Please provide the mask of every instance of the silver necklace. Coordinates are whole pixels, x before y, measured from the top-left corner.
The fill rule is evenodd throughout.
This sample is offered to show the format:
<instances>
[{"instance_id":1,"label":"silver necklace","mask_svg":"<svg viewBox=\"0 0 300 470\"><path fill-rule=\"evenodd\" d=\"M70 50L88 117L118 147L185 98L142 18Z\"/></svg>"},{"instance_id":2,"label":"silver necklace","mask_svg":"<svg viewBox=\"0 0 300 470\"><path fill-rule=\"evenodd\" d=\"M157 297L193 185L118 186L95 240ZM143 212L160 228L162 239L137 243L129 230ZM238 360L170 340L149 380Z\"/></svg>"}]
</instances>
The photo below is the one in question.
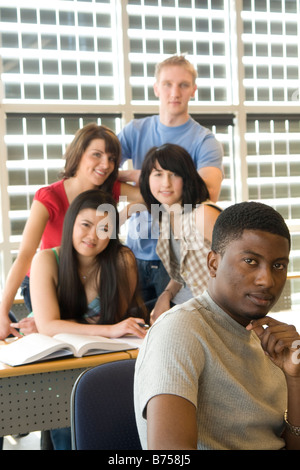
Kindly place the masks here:
<instances>
[{"instance_id":1,"label":"silver necklace","mask_svg":"<svg viewBox=\"0 0 300 470\"><path fill-rule=\"evenodd\" d=\"M89 276L93 270L93 268L91 269L85 274L84 275L80 273L80 275L83 281L86 281Z\"/></svg>"}]
</instances>

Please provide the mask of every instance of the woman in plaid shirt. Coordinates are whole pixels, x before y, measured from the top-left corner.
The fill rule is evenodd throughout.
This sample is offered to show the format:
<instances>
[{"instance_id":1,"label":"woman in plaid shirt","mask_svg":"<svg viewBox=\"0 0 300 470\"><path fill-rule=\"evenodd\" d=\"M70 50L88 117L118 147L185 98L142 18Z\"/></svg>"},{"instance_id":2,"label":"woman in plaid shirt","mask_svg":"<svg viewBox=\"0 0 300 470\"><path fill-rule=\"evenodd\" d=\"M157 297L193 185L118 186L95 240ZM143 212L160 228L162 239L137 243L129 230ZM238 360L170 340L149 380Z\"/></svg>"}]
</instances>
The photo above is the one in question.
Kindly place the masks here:
<instances>
[{"instance_id":1,"label":"woman in plaid shirt","mask_svg":"<svg viewBox=\"0 0 300 470\"><path fill-rule=\"evenodd\" d=\"M140 190L147 207L154 220L159 218L160 230L156 251L169 274L171 279L165 290L159 297L151 314L151 322L173 305L182 303L203 292L207 286L208 275L206 263L207 255L210 249L212 230L221 209L210 201L206 185L198 173L188 152L180 146L173 144L164 144L163 146L151 148L144 159L140 180Z\"/></svg>"}]
</instances>

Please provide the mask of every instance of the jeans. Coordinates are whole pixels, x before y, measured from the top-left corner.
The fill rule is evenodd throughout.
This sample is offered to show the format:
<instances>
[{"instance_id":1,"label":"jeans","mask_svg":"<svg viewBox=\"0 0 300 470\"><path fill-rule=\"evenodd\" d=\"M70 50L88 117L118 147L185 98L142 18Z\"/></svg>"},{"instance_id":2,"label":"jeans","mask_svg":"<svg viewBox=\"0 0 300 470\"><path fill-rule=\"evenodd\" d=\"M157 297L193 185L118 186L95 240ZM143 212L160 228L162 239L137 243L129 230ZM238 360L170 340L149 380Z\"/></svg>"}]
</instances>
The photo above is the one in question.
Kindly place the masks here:
<instances>
[{"instance_id":1,"label":"jeans","mask_svg":"<svg viewBox=\"0 0 300 470\"><path fill-rule=\"evenodd\" d=\"M66 428L54 429L50 431L54 450L72 450L71 441L71 429L72 428L68 427Z\"/></svg>"},{"instance_id":2,"label":"jeans","mask_svg":"<svg viewBox=\"0 0 300 470\"><path fill-rule=\"evenodd\" d=\"M30 277L26 276L25 277L22 282L21 287L21 292L24 299L24 302L27 309L30 314L32 312L32 308L30 295L29 278Z\"/></svg>"},{"instance_id":3,"label":"jeans","mask_svg":"<svg viewBox=\"0 0 300 470\"><path fill-rule=\"evenodd\" d=\"M139 278L141 294L149 313L153 309L158 297L163 291L166 287L170 280L170 278L163 264L160 260L143 260L137 259L137 263L139 274Z\"/></svg>"}]
</instances>

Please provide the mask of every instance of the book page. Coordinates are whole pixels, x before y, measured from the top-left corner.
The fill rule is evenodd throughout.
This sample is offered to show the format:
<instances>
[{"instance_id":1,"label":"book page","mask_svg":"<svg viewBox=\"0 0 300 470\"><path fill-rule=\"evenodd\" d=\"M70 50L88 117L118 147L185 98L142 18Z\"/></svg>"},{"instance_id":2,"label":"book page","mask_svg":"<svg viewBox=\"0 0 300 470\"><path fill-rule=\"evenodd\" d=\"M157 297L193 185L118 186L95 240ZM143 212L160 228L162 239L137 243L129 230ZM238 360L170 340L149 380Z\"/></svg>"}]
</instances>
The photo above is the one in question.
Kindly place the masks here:
<instances>
[{"instance_id":1,"label":"book page","mask_svg":"<svg viewBox=\"0 0 300 470\"><path fill-rule=\"evenodd\" d=\"M144 338L140 338L136 336L130 335L126 335L118 339L118 341L121 342L128 344L130 347L135 348L140 348L144 340Z\"/></svg>"},{"instance_id":2,"label":"book page","mask_svg":"<svg viewBox=\"0 0 300 470\"><path fill-rule=\"evenodd\" d=\"M68 343L73 345L76 351L75 355L78 357L85 355L90 351L90 354L95 354L105 352L109 352L120 351L132 348L126 341L119 341L119 339L113 339L105 337L99 336L80 335L74 334L61 333L54 336L54 338L65 343Z\"/></svg>"},{"instance_id":3,"label":"book page","mask_svg":"<svg viewBox=\"0 0 300 470\"><path fill-rule=\"evenodd\" d=\"M70 345L64 344L52 337L36 333L32 333L32 334L22 337L11 343L1 347L0 352L0 361L12 366L26 364L40 360L42 360L50 354L56 352L56 357L69 355L71 349Z\"/></svg>"}]
</instances>

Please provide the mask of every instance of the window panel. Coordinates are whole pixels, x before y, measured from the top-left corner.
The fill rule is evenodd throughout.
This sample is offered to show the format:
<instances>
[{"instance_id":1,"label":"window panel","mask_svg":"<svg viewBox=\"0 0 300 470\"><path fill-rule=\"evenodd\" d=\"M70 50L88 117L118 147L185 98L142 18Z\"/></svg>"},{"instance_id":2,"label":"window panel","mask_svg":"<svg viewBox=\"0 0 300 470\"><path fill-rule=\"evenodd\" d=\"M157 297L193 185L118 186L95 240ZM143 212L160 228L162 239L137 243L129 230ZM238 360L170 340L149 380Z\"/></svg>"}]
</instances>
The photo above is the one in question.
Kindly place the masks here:
<instances>
[{"instance_id":1,"label":"window panel","mask_svg":"<svg viewBox=\"0 0 300 470\"><path fill-rule=\"evenodd\" d=\"M300 116L290 116L285 119L279 116L271 118L260 116L248 116L247 131L246 135L248 154L247 158L248 174L249 199L260 200L272 206L281 213L291 227L300 225L299 215L300 179ZM300 258L300 252L294 255Z\"/></svg>"},{"instance_id":2,"label":"window panel","mask_svg":"<svg viewBox=\"0 0 300 470\"><path fill-rule=\"evenodd\" d=\"M243 61L246 72L244 81L246 96L246 102L253 103L258 101L270 103L278 103L295 101L294 91L299 89L299 61L297 66L294 59L299 57L298 42L295 37L299 34L298 25L295 19L295 12L299 18L300 10L300 2L288 1L284 2L271 0L267 2L255 2L243 1L244 10L242 14L244 31L242 37L245 53Z\"/></svg>"},{"instance_id":3,"label":"window panel","mask_svg":"<svg viewBox=\"0 0 300 470\"><path fill-rule=\"evenodd\" d=\"M4 89L4 102L43 100L47 102L79 102L84 101L93 103L96 99L101 101L100 86L104 86L102 91L103 99L115 103L120 102L120 86L121 82L119 74L118 57L120 35L116 19L116 2L98 1L89 2L90 6L81 0L67 4L64 0L48 4L45 10L45 2L39 2L32 7L30 1L28 7L19 7L20 2L13 1L15 8L0 7L1 39L2 49L1 54L5 65L3 69L2 78ZM85 85L85 75L93 76L93 87ZM76 83L70 87L65 85L65 81L69 76L76 79ZM89 65L84 73L79 64L87 61ZM104 59L104 67L99 66ZM100 58L98 53L104 53Z\"/></svg>"},{"instance_id":4,"label":"window panel","mask_svg":"<svg viewBox=\"0 0 300 470\"><path fill-rule=\"evenodd\" d=\"M151 2L145 1L137 2L129 0L127 9L129 18L129 27L128 34L130 42L130 54L129 58L132 71L136 70L135 64L144 64L145 76L138 79L139 75L131 74L132 98L132 104L139 103L157 102L157 98L153 95L149 96L147 88L154 83L153 73L147 73L148 64L154 63L176 53L185 53L189 59L200 72L197 82L199 86L191 106L195 106L201 102L222 103L232 103L232 81L230 63L229 9L228 2L216 1L211 3L211 9L205 6L203 2L192 1L188 2L176 0L171 6L169 2ZM209 69L209 75L205 71L205 67ZM204 76L200 75L203 68Z\"/></svg>"}]
</instances>

